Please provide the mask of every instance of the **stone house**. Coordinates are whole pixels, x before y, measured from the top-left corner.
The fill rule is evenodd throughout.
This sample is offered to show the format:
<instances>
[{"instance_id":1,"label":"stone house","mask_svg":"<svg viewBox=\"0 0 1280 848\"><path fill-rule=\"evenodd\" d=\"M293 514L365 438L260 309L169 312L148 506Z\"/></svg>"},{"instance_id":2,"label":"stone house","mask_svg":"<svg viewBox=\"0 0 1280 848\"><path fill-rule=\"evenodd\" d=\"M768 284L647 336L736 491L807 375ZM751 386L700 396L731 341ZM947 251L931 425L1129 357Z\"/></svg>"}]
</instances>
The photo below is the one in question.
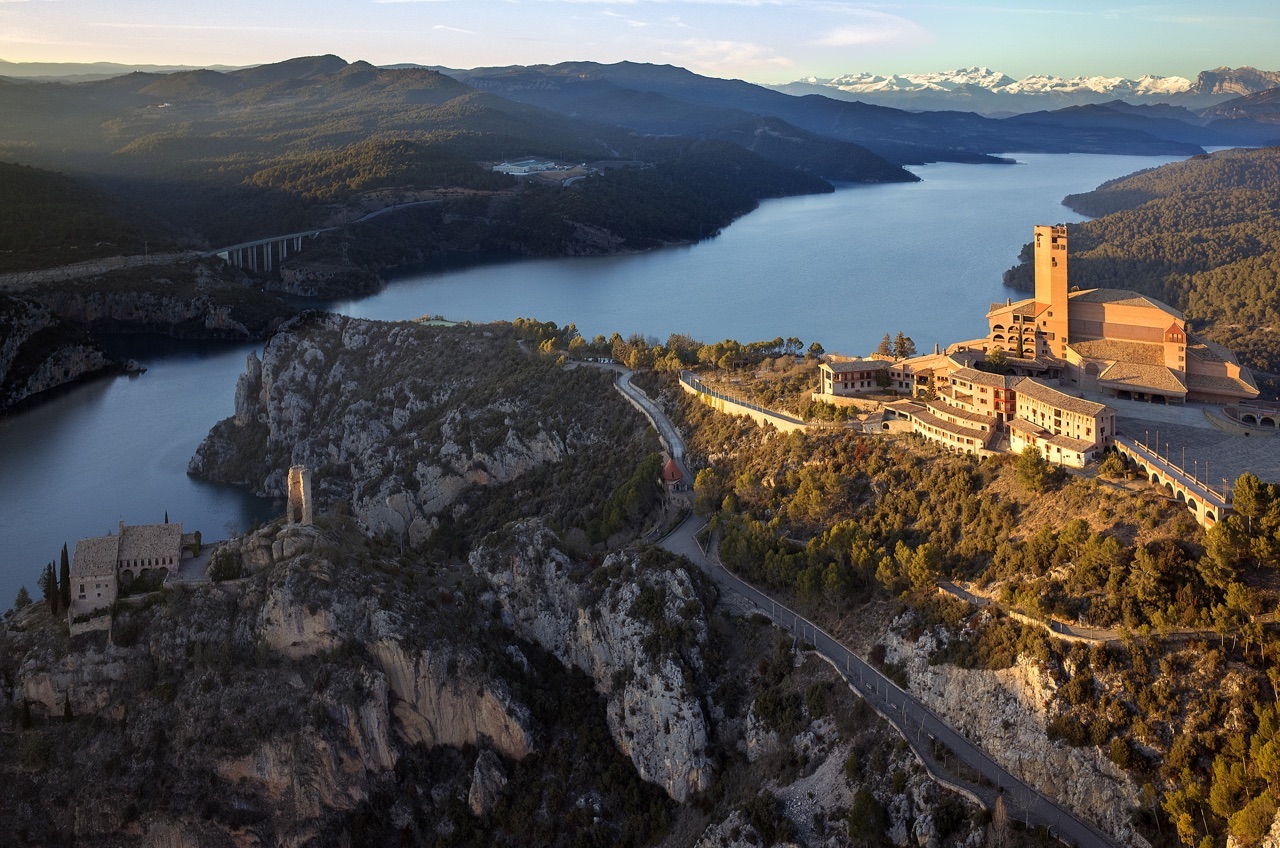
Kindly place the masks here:
<instances>
[{"instance_id":1,"label":"stone house","mask_svg":"<svg viewBox=\"0 0 1280 848\"><path fill-rule=\"evenodd\" d=\"M69 614L72 618L109 607L118 597L122 589L127 589L135 579L158 577L162 580L178 567L182 557L191 555L184 547L185 541L181 523L130 526L120 522L119 533L77 541L71 565L71 606Z\"/></svg>"}]
</instances>

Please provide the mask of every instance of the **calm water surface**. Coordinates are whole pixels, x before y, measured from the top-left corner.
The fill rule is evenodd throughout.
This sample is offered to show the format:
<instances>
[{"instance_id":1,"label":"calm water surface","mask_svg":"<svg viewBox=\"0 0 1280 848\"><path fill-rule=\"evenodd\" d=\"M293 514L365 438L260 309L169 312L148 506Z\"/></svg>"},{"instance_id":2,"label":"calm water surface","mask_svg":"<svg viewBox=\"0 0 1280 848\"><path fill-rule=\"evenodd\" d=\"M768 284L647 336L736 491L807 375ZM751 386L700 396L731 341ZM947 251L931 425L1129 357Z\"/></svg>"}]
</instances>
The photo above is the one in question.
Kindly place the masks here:
<instances>
[{"instance_id":1,"label":"calm water surface","mask_svg":"<svg viewBox=\"0 0 1280 848\"><path fill-rule=\"evenodd\" d=\"M674 331L705 340L795 337L846 353L868 353L886 332L906 331L922 349L984 333L986 306L1007 296L999 281L1036 224L1079 221L1058 202L1066 194L1091 189L1102 181L1174 160L1154 157L1018 155L1019 166L935 165L914 169L925 181L911 185L845 186L832 195L771 200L708 242L632 256L511 262L404 277L373 297L325 305L349 315L396 320L430 313L483 322L525 316L576 324L586 335L637 332L663 339ZM62 544L115 529L117 522L150 523L169 517L213 540L273 513L273 506L233 489L187 478L186 463L210 426L233 412L234 383L252 346L115 341L114 348L149 365L146 375L97 380L0 420L0 608L7 608L23 583L38 601L37 578L43 564L56 558Z\"/></svg>"},{"instance_id":2,"label":"calm water surface","mask_svg":"<svg viewBox=\"0 0 1280 848\"><path fill-rule=\"evenodd\" d=\"M743 341L793 336L845 353L869 353L886 332L906 331L921 349L983 334L988 305L1011 294L999 282L1038 223L1074 222L1084 219L1059 204L1064 195L1090 189L1108 179L1174 160L1170 158L1075 155L1018 155L1016 166L934 165L911 169L924 179L919 184L843 187L834 194L769 201L710 241L630 256L536 260L401 278L373 297L327 305L334 310L361 317L393 319L429 314L480 321L531 317L576 325L585 335L638 332L663 339L674 331L706 341L733 338Z\"/></svg>"}]
</instances>

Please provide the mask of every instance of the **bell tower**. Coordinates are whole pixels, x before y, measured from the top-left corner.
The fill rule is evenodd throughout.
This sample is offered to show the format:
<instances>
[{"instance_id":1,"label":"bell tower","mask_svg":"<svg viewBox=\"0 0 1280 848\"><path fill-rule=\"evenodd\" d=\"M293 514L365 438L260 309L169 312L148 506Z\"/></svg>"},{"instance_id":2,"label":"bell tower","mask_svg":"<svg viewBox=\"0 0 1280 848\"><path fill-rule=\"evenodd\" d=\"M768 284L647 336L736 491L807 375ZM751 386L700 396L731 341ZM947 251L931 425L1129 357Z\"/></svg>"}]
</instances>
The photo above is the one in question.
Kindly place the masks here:
<instances>
[{"instance_id":1,"label":"bell tower","mask_svg":"<svg viewBox=\"0 0 1280 848\"><path fill-rule=\"evenodd\" d=\"M1038 332L1043 336L1054 356L1064 358L1068 334L1067 229L1065 225L1037 225L1034 229L1034 264L1035 302L1037 306L1036 324Z\"/></svg>"}]
</instances>

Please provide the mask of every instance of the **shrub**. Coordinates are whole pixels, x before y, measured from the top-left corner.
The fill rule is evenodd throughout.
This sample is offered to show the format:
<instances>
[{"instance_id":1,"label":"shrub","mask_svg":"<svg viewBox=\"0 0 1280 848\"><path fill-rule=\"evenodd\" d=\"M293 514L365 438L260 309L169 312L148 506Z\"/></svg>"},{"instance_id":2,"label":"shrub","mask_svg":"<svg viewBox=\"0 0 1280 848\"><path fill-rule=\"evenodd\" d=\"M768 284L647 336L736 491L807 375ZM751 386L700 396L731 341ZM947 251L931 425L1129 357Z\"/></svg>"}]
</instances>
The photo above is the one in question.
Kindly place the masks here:
<instances>
[{"instance_id":1,"label":"shrub","mask_svg":"<svg viewBox=\"0 0 1280 848\"><path fill-rule=\"evenodd\" d=\"M242 576L243 571L241 561L225 548L220 548L212 557L207 573L210 580L217 582L236 579Z\"/></svg>"}]
</instances>

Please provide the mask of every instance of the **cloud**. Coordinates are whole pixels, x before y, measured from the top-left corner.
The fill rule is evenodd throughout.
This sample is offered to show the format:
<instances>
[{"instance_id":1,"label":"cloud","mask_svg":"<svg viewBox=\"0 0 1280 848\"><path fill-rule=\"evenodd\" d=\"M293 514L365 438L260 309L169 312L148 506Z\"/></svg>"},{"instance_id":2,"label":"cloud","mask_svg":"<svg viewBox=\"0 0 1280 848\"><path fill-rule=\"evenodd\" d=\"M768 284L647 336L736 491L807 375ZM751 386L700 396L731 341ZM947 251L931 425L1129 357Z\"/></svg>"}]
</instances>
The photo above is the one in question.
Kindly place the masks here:
<instances>
[{"instance_id":1,"label":"cloud","mask_svg":"<svg viewBox=\"0 0 1280 848\"><path fill-rule=\"evenodd\" d=\"M470 35L477 35L475 31L467 29L450 26L442 24L437 24L432 27L434 30L451 32Z\"/></svg>"},{"instance_id":2,"label":"cloud","mask_svg":"<svg viewBox=\"0 0 1280 848\"><path fill-rule=\"evenodd\" d=\"M836 27L814 41L817 45L831 47L844 47L878 45L914 45L934 40L932 34L914 22L895 15L864 9L846 11L847 16L857 19L849 24Z\"/></svg>"},{"instance_id":3,"label":"cloud","mask_svg":"<svg viewBox=\"0 0 1280 848\"><path fill-rule=\"evenodd\" d=\"M675 49L663 52L664 57L684 66L719 73L739 73L747 69L767 67L787 67L794 64L789 58L776 54L772 48L755 43L726 40L689 39L674 44Z\"/></svg>"}]
</instances>

